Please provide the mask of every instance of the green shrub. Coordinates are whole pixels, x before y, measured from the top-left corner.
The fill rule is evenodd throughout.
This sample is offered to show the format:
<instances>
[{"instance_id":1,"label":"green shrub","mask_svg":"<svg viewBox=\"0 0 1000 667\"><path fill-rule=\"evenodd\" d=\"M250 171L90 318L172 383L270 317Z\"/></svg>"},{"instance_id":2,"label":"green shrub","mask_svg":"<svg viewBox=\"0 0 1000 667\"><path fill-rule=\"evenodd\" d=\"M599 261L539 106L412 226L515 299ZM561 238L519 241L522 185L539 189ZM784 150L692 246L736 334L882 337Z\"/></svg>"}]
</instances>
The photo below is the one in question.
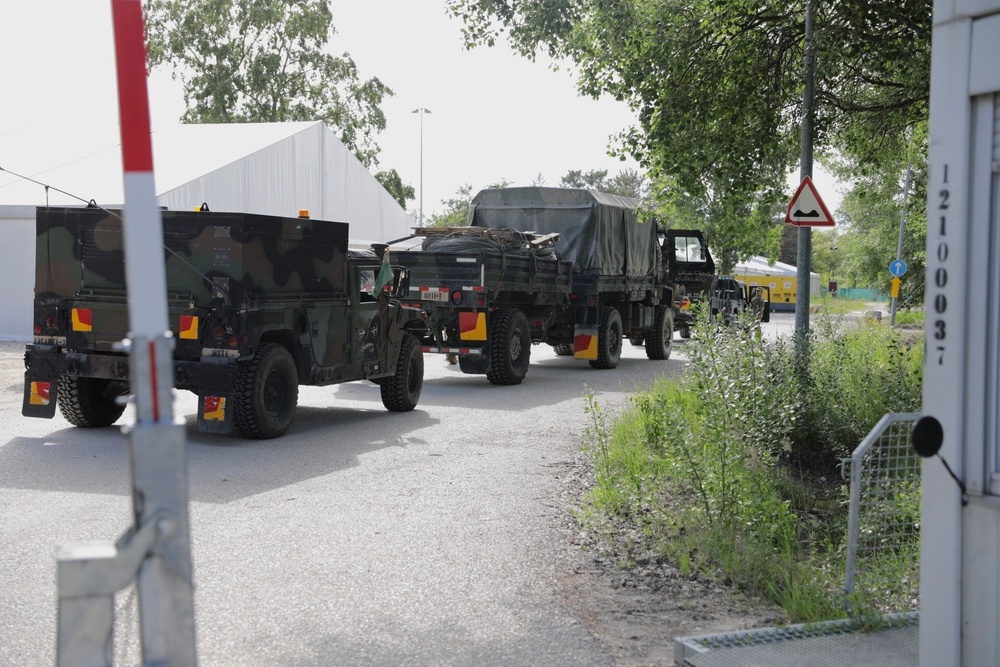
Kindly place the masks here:
<instances>
[{"instance_id":1,"label":"green shrub","mask_svg":"<svg viewBox=\"0 0 1000 667\"><path fill-rule=\"evenodd\" d=\"M885 413L918 410L923 350L906 346L892 328L875 325L846 328L836 319L820 318L808 340L804 364L790 340L765 341L749 321L720 329L698 326L685 349L692 365L680 380L661 379L647 392L634 396L628 409L610 421L591 396L587 401L586 447L593 458L596 482L585 513L591 526L614 537L622 562L632 562L642 550L673 561L685 572L720 573L741 588L781 605L794 623L844 616L842 594L847 495L836 468Z\"/></svg>"}]
</instances>

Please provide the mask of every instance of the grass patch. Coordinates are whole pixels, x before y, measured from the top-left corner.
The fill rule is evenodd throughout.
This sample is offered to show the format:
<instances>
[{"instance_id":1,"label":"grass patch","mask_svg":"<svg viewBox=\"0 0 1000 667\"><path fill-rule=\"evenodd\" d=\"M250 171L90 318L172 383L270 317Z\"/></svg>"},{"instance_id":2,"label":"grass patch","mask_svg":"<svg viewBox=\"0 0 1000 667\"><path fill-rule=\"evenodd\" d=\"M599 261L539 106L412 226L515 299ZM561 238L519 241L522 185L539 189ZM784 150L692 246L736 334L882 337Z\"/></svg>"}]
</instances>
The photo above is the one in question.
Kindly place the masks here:
<instances>
[{"instance_id":1,"label":"grass patch","mask_svg":"<svg viewBox=\"0 0 1000 667\"><path fill-rule=\"evenodd\" d=\"M634 396L627 410L610 417L588 396L585 446L594 463L596 484L588 497L583 522L613 542L620 563L630 563L651 553L677 564L681 572L708 575L784 608L793 624L845 617L843 593L847 490L837 467L885 413L919 410L921 391L922 347L907 347L895 329L870 323L846 329L837 318L819 317L807 342L807 364L798 363L792 341L767 342L752 327L696 328L687 349L692 366L681 379L661 379L649 391ZM850 606L862 611L871 607L859 598Z\"/></svg>"}]
</instances>

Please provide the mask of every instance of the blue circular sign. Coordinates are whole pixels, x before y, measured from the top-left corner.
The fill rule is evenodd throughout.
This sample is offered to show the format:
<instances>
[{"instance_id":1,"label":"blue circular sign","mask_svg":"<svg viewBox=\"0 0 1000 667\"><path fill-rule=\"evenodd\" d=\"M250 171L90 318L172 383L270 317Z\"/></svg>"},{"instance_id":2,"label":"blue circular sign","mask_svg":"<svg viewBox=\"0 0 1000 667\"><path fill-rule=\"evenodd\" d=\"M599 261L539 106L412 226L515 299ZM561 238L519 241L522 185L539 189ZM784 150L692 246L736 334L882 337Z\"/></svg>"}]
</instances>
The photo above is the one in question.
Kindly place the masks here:
<instances>
[{"instance_id":1,"label":"blue circular sign","mask_svg":"<svg viewBox=\"0 0 1000 667\"><path fill-rule=\"evenodd\" d=\"M889 270L892 276L899 277L903 276L906 273L907 267L906 263L902 260L897 259L890 262L889 266Z\"/></svg>"}]
</instances>

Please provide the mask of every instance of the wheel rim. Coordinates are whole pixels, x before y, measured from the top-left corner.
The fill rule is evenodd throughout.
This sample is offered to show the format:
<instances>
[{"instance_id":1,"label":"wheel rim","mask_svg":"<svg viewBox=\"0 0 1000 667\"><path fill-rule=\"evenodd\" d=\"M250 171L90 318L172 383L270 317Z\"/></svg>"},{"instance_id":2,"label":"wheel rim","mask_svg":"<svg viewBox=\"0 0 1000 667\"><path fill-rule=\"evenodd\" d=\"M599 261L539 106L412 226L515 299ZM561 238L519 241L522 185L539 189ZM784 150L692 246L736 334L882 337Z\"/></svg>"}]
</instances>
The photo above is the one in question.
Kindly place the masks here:
<instances>
[{"instance_id":1,"label":"wheel rim","mask_svg":"<svg viewBox=\"0 0 1000 667\"><path fill-rule=\"evenodd\" d=\"M622 345L622 338L620 330L620 327L613 325L609 327L608 343L609 341L609 352L613 355L619 351Z\"/></svg>"},{"instance_id":2,"label":"wheel rim","mask_svg":"<svg viewBox=\"0 0 1000 667\"><path fill-rule=\"evenodd\" d=\"M273 371L269 374L263 389L263 397L264 409L270 416L274 417L281 414L287 399L288 392L286 380L281 373L277 371Z\"/></svg>"},{"instance_id":3,"label":"wheel rim","mask_svg":"<svg viewBox=\"0 0 1000 667\"><path fill-rule=\"evenodd\" d=\"M512 361L517 361L520 357L523 351L523 345L520 333L516 330L511 338L509 345L509 356Z\"/></svg>"}]
</instances>

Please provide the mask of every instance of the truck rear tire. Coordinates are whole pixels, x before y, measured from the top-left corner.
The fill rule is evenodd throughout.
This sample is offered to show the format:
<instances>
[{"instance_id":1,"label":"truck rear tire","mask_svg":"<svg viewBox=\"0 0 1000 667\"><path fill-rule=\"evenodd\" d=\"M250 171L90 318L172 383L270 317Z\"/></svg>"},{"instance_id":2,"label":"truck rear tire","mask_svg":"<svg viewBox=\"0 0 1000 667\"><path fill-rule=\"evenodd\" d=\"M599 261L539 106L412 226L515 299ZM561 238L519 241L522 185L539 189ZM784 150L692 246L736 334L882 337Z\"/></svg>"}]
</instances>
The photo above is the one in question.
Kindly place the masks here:
<instances>
[{"instance_id":1,"label":"truck rear tire","mask_svg":"<svg viewBox=\"0 0 1000 667\"><path fill-rule=\"evenodd\" d=\"M490 368L486 378L492 383L498 385L513 385L520 384L526 375L530 361L531 343L530 329L526 316L518 308L505 308L494 313L488 328L488 335L490 342Z\"/></svg>"},{"instance_id":2,"label":"truck rear tire","mask_svg":"<svg viewBox=\"0 0 1000 667\"><path fill-rule=\"evenodd\" d=\"M298 378L295 363L289 351L282 345L275 343L266 343L260 346L252 359L239 365L237 381L235 390L234 425L243 436L253 439L268 439L280 436L286 432L292 421L297 404L298 388Z\"/></svg>"},{"instance_id":3,"label":"truck rear tire","mask_svg":"<svg viewBox=\"0 0 1000 667\"><path fill-rule=\"evenodd\" d=\"M679 328L679 333L682 339L690 339L691 335L691 331L689 326L683 326Z\"/></svg>"},{"instance_id":4,"label":"truck rear tire","mask_svg":"<svg viewBox=\"0 0 1000 667\"><path fill-rule=\"evenodd\" d=\"M556 355L561 356L572 356L574 353L574 348L572 344L557 344L552 346Z\"/></svg>"},{"instance_id":5,"label":"truck rear tire","mask_svg":"<svg viewBox=\"0 0 1000 667\"><path fill-rule=\"evenodd\" d=\"M598 336L598 358L589 362L592 368L599 369L612 369L617 367L621 357L623 342L623 328L620 313L613 307L605 307L602 313Z\"/></svg>"},{"instance_id":6,"label":"truck rear tire","mask_svg":"<svg viewBox=\"0 0 1000 667\"><path fill-rule=\"evenodd\" d=\"M672 350L673 328L673 309L669 306L661 305L656 307L654 319L654 327L646 336L646 353L648 358L652 360L665 360L669 358Z\"/></svg>"},{"instance_id":7,"label":"truck rear tire","mask_svg":"<svg viewBox=\"0 0 1000 667\"><path fill-rule=\"evenodd\" d=\"M410 411L415 408L421 395L424 371L423 357L419 340L411 334L405 334L401 345L395 373L392 377L383 378L380 388L383 405L390 411L401 412Z\"/></svg>"},{"instance_id":8,"label":"truck rear tire","mask_svg":"<svg viewBox=\"0 0 1000 667\"><path fill-rule=\"evenodd\" d=\"M629 336L629 342L634 346L642 346L645 341L645 335L639 335L637 336Z\"/></svg>"},{"instance_id":9,"label":"truck rear tire","mask_svg":"<svg viewBox=\"0 0 1000 667\"><path fill-rule=\"evenodd\" d=\"M63 376L58 380L57 393L57 404L63 417L74 426L88 428L106 427L115 423L122 416L126 405L117 403L116 398L124 393L124 387L122 383L106 379L69 376Z\"/></svg>"}]
</instances>

